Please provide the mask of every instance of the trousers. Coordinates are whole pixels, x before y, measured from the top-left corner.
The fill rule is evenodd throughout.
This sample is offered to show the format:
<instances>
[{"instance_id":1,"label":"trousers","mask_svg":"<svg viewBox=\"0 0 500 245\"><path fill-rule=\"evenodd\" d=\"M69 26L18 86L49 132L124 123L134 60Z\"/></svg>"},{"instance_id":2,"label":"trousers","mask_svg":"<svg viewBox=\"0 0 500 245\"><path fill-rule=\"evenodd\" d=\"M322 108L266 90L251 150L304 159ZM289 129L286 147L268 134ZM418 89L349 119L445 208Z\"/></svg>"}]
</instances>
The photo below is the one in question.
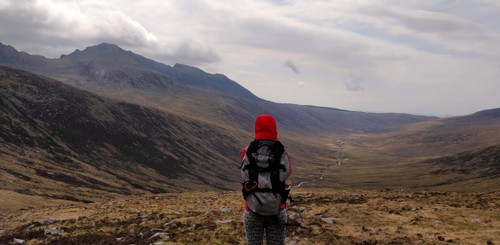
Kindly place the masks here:
<instances>
[{"instance_id":1,"label":"trousers","mask_svg":"<svg viewBox=\"0 0 500 245\"><path fill-rule=\"evenodd\" d=\"M287 215L285 209L281 209L279 214L271 216L265 216L257 214L249 210L244 211L244 224L246 235L247 245L263 245L264 235L265 233L266 243L268 245L284 245L285 239L285 228L287 221Z\"/></svg>"}]
</instances>

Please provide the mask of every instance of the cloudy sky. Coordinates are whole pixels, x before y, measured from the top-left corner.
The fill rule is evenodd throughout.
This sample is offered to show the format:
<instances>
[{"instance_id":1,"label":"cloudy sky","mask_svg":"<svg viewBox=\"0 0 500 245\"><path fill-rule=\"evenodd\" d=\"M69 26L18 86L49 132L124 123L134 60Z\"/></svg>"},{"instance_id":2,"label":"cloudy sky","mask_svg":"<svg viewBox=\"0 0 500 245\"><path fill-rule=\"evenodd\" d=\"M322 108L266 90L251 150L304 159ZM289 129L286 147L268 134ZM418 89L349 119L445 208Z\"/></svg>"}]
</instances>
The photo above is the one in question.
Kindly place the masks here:
<instances>
[{"instance_id":1,"label":"cloudy sky","mask_svg":"<svg viewBox=\"0 0 500 245\"><path fill-rule=\"evenodd\" d=\"M500 0L326 0L322 1L278 0L245 0L231 1L209 0L87 0L77 1L63 0L0 0L0 43L12 45L19 50L55 58L68 53L104 42L116 44L126 49L169 65L180 63L196 66L210 73L222 73L244 86L258 96L270 101L323 106L369 112L397 112L444 116L469 114L480 110L500 107Z\"/></svg>"}]
</instances>

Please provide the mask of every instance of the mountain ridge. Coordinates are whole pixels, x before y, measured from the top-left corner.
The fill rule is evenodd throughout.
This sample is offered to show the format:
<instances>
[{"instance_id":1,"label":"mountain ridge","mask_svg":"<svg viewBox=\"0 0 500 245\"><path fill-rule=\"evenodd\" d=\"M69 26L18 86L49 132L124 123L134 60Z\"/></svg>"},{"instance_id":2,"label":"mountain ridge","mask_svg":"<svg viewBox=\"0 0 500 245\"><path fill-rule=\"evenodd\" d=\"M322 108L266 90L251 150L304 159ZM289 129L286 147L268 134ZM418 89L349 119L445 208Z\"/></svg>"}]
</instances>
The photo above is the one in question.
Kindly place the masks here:
<instances>
[{"instance_id":1,"label":"mountain ridge","mask_svg":"<svg viewBox=\"0 0 500 245\"><path fill-rule=\"evenodd\" d=\"M437 118L405 114L383 114L358 112L290 104L283 104L266 101L258 97L234 81L221 74L209 74L198 68L180 64L169 66L143 57L111 44L101 44L70 54L71 59L66 56L58 60L47 60L47 64L29 68L29 62L21 63L14 61L6 64L44 75L107 97L146 104L170 112L181 114L191 111L194 118L199 118L217 124L227 124L233 127L243 127L247 130L251 130L253 120L256 115L266 113L275 115L281 122L282 128L286 131L300 132L318 134L345 132L377 132L390 130L406 124L428 120ZM118 57L102 55L107 52L115 54L119 53ZM39 73L42 66L44 71ZM221 121L221 117L227 117Z\"/></svg>"}]
</instances>

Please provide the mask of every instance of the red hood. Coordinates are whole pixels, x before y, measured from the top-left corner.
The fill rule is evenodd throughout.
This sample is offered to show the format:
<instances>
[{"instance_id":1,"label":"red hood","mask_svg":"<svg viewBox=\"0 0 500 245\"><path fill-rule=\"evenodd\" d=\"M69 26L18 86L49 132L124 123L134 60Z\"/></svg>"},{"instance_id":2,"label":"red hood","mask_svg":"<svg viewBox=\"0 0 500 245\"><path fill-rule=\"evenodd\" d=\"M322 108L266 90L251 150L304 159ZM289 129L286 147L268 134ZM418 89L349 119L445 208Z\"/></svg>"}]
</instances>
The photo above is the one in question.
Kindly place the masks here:
<instances>
[{"instance_id":1,"label":"red hood","mask_svg":"<svg viewBox=\"0 0 500 245\"><path fill-rule=\"evenodd\" d=\"M278 140L277 130L276 126L276 122L273 116L271 115L266 114L264 115L260 115L256 118L255 125L255 139L268 140Z\"/></svg>"}]
</instances>

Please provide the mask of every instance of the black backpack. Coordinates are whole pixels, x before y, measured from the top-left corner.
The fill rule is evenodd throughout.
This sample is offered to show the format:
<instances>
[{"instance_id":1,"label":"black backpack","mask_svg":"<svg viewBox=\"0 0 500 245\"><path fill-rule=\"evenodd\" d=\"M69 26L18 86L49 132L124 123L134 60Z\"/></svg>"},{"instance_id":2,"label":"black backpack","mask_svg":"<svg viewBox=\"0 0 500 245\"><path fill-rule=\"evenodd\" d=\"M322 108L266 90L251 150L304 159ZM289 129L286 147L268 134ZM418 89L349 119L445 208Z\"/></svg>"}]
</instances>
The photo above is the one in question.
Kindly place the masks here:
<instances>
[{"instance_id":1,"label":"black backpack","mask_svg":"<svg viewBox=\"0 0 500 245\"><path fill-rule=\"evenodd\" d=\"M282 199L281 203L285 205L286 200L289 196L289 189L286 188L284 182L280 181L280 171L286 171L285 166L281 164L281 157L285 151L283 144L279 141L263 140L254 140L249 145L246 151L246 155L250 163L244 167L243 170L249 170L249 181L243 183L243 187L242 190L244 198L246 199L248 195L252 194L255 192L270 192L276 194L281 194ZM263 171L269 171L270 175L272 188L258 188L258 181L259 173ZM268 147L270 150L268 155L259 155L258 152L262 147ZM254 195L259 203L262 205L262 203L256 195Z\"/></svg>"}]
</instances>

